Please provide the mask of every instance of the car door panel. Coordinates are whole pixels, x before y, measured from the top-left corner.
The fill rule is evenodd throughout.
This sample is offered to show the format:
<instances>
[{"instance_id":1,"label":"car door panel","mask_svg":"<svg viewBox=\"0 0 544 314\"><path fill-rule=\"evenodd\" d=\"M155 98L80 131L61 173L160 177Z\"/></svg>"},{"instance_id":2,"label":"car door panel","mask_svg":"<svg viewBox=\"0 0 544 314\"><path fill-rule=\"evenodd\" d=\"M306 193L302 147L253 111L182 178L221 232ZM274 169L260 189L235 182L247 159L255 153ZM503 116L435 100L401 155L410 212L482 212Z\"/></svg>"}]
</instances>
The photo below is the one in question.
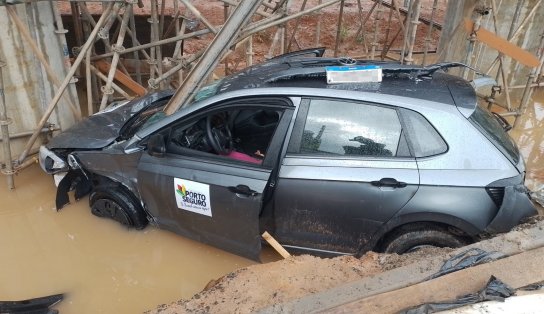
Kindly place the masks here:
<instances>
[{"instance_id":1,"label":"car door panel","mask_svg":"<svg viewBox=\"0 0 544 314\"><path fill-rule=\"evenodd\" d=\"M229 158L186 149L160 157L154 157L147 153L143 153L138 166L138 186L147 210L160 227L188 237L255 260L259 257L261 244L259 225L259 217L262 207L263 197L267 190L269 179L279 155L289 126L292 120L293 108L270 106L268 108L283 112L270 143L262 165L251 164ZM204 205L197 202L209 199Z\"/></svg>"},{"instance_id":2,"label":"car door panel","mask_svg":"<svg viewBox=\"0 0 544 314\"><path fill-rule=\"evenodd\" d=\"M282 243L306 245L310 248L345 253L354 253L362 242L366 241L381 225L387 221L413 197L418 189L419 177L415 160L368 160L302 157L292 156L284 158L280 173L276 193L276 235ZM400 188L372 186L371 181L378 181L384 178L394 178L407 185Z\"/></svg>"},{"instance_id":3,"label":"car door panel","mask_svg":"<svg viewBox=\"0 0 544 314\"><path fill-rule=\"evenodd\" d=\"M220 247L230 251L256 260L260 251L260 242L258 220L262 195L270 174L270 170L258 169L260 170L239 168L229 165L220 165L187 158L181 159L177 156L168 156L160 158L144 154L140 161L138 180L140 184L143 200L155 200L145 205L160 226L201 242ZM174 178L209 185L211 217L179 208L176 201L174 183ZM241 184L245 185L259 194L254 196L238 195L228 189L236 186Z\"/></svg>"},{"instance_id":4,"label":"car door panel","mask_svg":"<svg viewBox=\"0 0 544 314\"><path fill-rule=\"evenodd\" d=\"M285 157L280 169L275 201L276 236L282 244L303 246L307 249L333 251L339 253L355 253L373 234L414 196L419 187L419 173L415 158L410 154L397 109L393 107L336 98L303 99L299 108Z\"/></svg>"}]
</instances>

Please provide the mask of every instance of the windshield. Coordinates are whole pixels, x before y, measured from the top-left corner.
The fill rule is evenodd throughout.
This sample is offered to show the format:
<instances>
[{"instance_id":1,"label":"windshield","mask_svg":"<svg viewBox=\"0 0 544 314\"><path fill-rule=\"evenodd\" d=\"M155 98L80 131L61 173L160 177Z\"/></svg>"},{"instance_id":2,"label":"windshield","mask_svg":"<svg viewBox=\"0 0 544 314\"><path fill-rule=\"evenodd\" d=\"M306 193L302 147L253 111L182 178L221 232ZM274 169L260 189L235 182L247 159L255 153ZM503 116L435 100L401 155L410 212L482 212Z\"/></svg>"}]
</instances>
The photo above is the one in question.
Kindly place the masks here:
<instances>
[{"instance_id":1,"label":"windshield","mask_svg":"<svg viewBox=\"0 0 544 314\"><path fill-rule=\"evenodd\" d=\"M520 155L516 145L512 138L506 133L501 125L493 115L487 110L477 106L476 109L469 119L508 159L515 165L519 162Z\"/></svg>"},{"instance_id":2,"label":"windshield","mask_svg":"<svg viewBox=\"0 0 544 314\"><path fill-rule=\"evenodd\" d=\"M130 138L140 130L148 127L160 121L166 117L166 115L163 110L169 99L158 101L145 110L142 111L132 118L125 127L126 131L123 134L123 138ZM195 95L193 103L207 99L217 94L218 88L223 79L220 79L209 84L201 88Z\"/></svg>"}]
</instances>

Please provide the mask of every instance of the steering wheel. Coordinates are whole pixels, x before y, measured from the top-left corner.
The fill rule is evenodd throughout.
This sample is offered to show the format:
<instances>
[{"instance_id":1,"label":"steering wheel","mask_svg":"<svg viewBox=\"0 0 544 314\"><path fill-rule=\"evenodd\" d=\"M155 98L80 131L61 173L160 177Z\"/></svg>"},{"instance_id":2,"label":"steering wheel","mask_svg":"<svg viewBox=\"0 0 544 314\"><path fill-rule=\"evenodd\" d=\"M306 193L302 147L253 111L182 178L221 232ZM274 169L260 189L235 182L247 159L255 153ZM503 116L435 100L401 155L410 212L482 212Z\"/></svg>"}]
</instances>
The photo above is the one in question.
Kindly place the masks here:
<instances>
[{"instance_id":1,"label":"steering wheel","mask_svg":"<svg viewBox=\"0 0 544 314\"><path fill-rule=\"evenodd\" d=\"M232 135L227 122L222 116L218 115L208 115L206 121L206 131L207 139L210 145L215 152L220 155L227 155L231 153L233 149L233 144ZM212 121L213 117L218 117L221 119L220 123L216 123L216 127L212 125Z\"/></svg>"}]
</instances>

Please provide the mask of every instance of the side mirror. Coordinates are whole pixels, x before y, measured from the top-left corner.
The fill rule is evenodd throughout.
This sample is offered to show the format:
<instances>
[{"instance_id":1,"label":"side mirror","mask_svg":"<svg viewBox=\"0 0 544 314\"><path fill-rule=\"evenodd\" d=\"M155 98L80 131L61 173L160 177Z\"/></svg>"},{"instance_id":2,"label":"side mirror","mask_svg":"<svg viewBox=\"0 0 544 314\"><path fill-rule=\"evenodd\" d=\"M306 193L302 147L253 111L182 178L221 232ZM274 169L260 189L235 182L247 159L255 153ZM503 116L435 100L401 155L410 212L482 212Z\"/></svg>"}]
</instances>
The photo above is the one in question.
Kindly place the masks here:
<instances>
[{"instance_id":1,"label":"side mirror","mask_svg":"<svg viewBox=\"0 0 544 314\"><path fill-rule=\"evenodd\" d=\"M147 150L148 154L154 157L164 157L166 153L166 148L164 136L160 134L153 134L155 135L151 135L147 143Z\"/></svg>"}]
</instances>

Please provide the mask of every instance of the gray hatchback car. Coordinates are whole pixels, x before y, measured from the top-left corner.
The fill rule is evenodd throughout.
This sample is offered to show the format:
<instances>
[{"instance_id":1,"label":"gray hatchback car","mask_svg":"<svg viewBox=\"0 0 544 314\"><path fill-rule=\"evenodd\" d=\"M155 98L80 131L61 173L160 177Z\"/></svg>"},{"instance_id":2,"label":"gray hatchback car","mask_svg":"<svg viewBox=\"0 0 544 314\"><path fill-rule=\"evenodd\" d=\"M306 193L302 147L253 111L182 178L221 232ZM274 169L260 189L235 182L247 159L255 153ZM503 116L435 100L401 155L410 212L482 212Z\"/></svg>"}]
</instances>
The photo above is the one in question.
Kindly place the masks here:
<instances>
[{"instance_id":1,"label":"gray hatchback car","mask_svg":"<svg viewBox=\"0 0 544 314\"><path fill-rule=\"evenodd\" d=\"M54 138L40 149L40 164L45 171L58 176L57 209L68 203L68 190L74 190L77 200L90 192L90 208L95 215L112 218L127 226L143 229L148 223L249 258L257 259L261 248L261 232L268 231L287 249L315 254L360 254L369 250L402 253L425 246L458 247L490 234L508 231L526 217L536 214L524 184L524 162L515 144L505 131L506 123L478 105L474 89L469 82L441 70L458 64L445 63L422 68L393 63L304 56L293 54L278 57L217 81L203 88L195 95L193 104L165 117L162 110L174 92L166 91L151 94L92 116ZM369 71L374 78L367 80Z\"/></svg>"}]
</instances>

